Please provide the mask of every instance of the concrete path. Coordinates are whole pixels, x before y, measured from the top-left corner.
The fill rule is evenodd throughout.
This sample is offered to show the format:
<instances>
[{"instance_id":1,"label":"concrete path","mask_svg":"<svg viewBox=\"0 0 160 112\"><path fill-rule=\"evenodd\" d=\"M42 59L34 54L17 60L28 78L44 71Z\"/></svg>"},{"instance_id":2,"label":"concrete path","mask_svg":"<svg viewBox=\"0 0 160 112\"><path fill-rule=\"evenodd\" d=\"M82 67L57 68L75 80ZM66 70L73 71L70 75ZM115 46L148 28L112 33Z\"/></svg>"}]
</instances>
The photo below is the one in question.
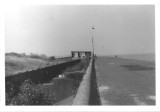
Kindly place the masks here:
<instances>
[{"instance_id":1,"label":"concrete path","mask_svg":"<svg viewBox=\"0 0 160 112\"><path fill-rule=\"evenodd\" d=\"M98 57L95 62L96 73L97 77L98 85L101 99L102 105L155 105L155 64L154 62L125 59L117 58L119 59L108 57Z\"/></svg>"}]
</instances>

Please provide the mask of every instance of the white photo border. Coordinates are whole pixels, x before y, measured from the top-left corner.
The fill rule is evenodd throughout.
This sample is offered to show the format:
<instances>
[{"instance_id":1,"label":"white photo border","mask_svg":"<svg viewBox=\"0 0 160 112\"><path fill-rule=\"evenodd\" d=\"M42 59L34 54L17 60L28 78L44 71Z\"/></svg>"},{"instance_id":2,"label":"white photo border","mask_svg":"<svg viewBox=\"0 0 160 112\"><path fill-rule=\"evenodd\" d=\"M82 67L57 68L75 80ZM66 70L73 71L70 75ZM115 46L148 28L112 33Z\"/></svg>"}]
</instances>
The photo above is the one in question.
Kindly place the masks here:
<instances>
[{"instance_id":1,"label":"white photo border","mask_svg":"<svg viewBox=\"0 0 160 112\"><path fill-rule=\"evenodd\" d=\"M81 112L88 111L94 112L119 111L117 112L124 111L128 112L133 111L144 111L142 112L151 111L156 111L160 110L160 91L159 84L160 86L160 81L158 81L160 78L159 73L160 75L160 68L159 70L160 65L159 60L160 55L158 49L160 49L160 43L159 45L160 39L160 1L156 0L3 0L5 1L1 1L0 6L0 71L1 75L0 82L0 111L8 112L26 112L30 111L39 112L46 111L48 112L53 111L57 112L58 111L72 112L73 111ZM5 61L4 57L5 51L5 8L6 4L15 5L155 5L155 37L156 43L155 41L156 49L156 106L6 106L5 103Z\"/></svg>"}]
</instances>

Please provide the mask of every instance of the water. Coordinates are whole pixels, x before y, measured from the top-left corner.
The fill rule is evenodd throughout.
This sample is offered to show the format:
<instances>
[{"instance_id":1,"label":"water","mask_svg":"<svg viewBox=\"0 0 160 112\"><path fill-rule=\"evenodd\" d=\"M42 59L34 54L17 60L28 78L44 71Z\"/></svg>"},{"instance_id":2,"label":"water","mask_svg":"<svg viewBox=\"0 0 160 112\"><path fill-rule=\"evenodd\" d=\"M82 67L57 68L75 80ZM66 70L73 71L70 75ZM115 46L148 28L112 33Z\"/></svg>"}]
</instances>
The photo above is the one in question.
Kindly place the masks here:
<instances>
[{"instance_id":1,"label":"water","mask_svg":"<svg viewBox=\"0 0 160 112\"><path fill-rule=\"evenodd\" d=\"M132 59L121 58L109 57L98 57L95 62L96 72L99 89L102 104L105 105L155 105L155 99L156 101L155 92L155 64L153 60L154 59L151 55L152 59L146 57L148 56L145 56L146 58L143 57L139 55L140 56L127 56L127 57ZM139 60L140 58L141 57L141 60ZM148 61L143 61L146 60Z\"/></svg>"},{"instance_id":2,"label":"water","mask_svg":"<svg viewBox=\"0 0 160 112\"><path fill-rule=\"evenodd\" d=\"M151 61L155 61L155 54L153 53L150 53L146 54L135 54L125 55L121 55L118 57L130 59L140 60Z\"/></svg>"}]
</instances>

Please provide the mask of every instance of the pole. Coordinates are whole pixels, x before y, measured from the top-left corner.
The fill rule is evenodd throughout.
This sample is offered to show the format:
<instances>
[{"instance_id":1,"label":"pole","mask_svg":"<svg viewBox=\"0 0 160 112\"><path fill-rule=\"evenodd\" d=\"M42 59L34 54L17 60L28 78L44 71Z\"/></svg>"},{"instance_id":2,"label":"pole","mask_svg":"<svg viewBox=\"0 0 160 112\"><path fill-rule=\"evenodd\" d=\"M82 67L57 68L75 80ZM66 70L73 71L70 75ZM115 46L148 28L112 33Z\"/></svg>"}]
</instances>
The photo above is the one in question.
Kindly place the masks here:
<instances>
[{"instance_id":1,"label":"pole","mask_svg":"<svg viewBox=\"0 0 160 112\"><path fill-rule=\"evenodd\" d=\"M94 53L94 47L93 38L93 34L92 37L92 45L93 55Z\"/></svg>"},{"instance_id":2,"label":"pole","mask_svg":"<svg viewBox=\"0 0 160 112\"><path fill-rule=\"evenodd\" d=\"M93 55L94 57L94 44L93 35L93 31L92 34L92 45ZM95 29L92 25L92 30L94 30Z\"/></svg>"}]
</instances>

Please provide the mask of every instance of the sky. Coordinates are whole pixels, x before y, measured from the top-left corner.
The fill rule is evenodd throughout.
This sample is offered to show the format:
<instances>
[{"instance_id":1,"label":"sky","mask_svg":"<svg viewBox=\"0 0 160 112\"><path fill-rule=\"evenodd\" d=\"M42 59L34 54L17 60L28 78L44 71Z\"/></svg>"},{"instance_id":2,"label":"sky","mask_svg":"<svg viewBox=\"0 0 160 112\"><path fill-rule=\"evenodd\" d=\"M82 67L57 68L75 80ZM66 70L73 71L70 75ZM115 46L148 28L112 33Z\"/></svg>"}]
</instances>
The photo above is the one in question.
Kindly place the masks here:
<instances>
[{"instance_id":1,"label":"sky","mask_svg":"<svg viewBox=\"0 0 160 112\"><path fill-rule=\"evenodd\" d=\"M87 51L92 50L92 37L93 35L95 53L98 55L133 54L148 53L155 53L155 18L154 5L33 5L27 6L10 6L6 8L5 25L5 52L13 52L30 54L31 53L45 54L49 56L57 56L70 55L70 51L80 50ZM94 30L93 31L92 26L94 26Z\"/></svg>"}]
</instances>

